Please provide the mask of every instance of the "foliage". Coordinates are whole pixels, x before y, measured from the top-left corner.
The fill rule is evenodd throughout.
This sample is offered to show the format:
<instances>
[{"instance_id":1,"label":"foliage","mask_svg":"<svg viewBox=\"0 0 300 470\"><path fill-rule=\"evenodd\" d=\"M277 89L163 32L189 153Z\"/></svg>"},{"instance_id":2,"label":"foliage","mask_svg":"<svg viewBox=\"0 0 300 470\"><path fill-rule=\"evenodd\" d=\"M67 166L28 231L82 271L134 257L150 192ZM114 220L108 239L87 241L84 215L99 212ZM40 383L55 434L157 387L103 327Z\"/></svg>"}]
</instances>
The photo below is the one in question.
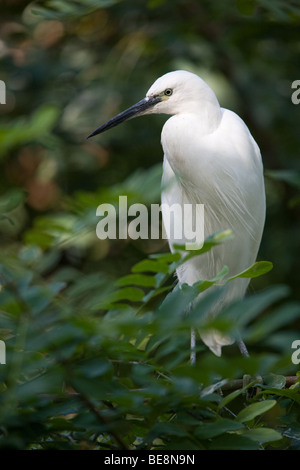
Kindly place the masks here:
<instances>
[{"instance_id":1,"label":"foliage","mask_svg":"<svg viewBox=\"0 0 300 470\"><path fill-rule=\"evenodd\" d=\"M6 344L6 364L0 364L0 448L10 449L299 449L300 418L299 379L291 385L288 376L296 376L297 367L291 360L293 340L299 339L299 188L299 108L291 102L291 81L298 79L299 48L298 33L300 12L297 2L282 0L262 0L227 2L152 0L146 2L109 0L53 0L30 2L22 0L5 3L1 10L0 77L7 85L6 105L0 103L0 176L2 191L0 197L0 338ZM265 167L268 213L259 261L239 276L252 278L250 291L246 298L227 307L216 320L206 315L219 293L213 286L224 282L226 267L213 279L200 280L194 286L177 289L174 273L177 265L226 241L230 234L226 231L211 236L200 251L187 254L180 247L171 255L164 240L98 240L95 234L97 205L108 202L117 208L119 195L127 195L129 203L159 203L162 155L158 136L165 117L155 116L132 121L87 143L85 137L98 125L141 98L154 80L164 72L184 67L201 75L214 87L222 105L240 113L261 147ZM251 351L250 358L241 357L235 345L224 348L222 357L215 357L198 339L196 366L190 364L190 327L203 332L212 327L235 338L240 333ZM207 295L187 312L185 307L205 290Z\"/></svg>"},{"instance_id":2,"label":"foliage","mask_svg":"<svg viewBox=\"0 0 300 470\"><path fill-rule=\"evenodd\" d=\"M196 298L199 293L211 288L216 281L201 281L192 287L184 286L180 291L167 282L177 266L190 256L178 253L155 255L133 266L132 273L120 278L112 291L98 275L95 279L78 276L70 285L54 278L46 283L33 274L40 257L33 251L2 269L3 291L2 333L8 342L7 366L1 369L2 393L1 398L2 448L61 449L89 448L94 449L254 449L278 447L297 447L299 410L299 380L291 387L285 388L285 378L277 373L288 368L290 357L284 357L284 347L274 354L257 353L249 359L236 356L216 358L200 345L196 366L189 365L189 334L191 327L204 331L212 327L233 336L240 330L250 345L268 340L269 328L259 329L258 315L287 295L286 288L276 286L229 306L218 319L207 319L207 313L218 292L209 293L186 314L185 306ZM246 391L255 385L258 379L231 393L221 392L223 385L245 373L254 377L262 371L267 377L259 392L247 401ZM227 234L219 234L206 241L198 256L220 242L226 242ZM267 271L271 266L259 263L240 275L251 277ZM282 326L298 316L299 311L287 304ZM276 316L283 306L276 306L268 315Z\"/></svg>"}]
</instances>

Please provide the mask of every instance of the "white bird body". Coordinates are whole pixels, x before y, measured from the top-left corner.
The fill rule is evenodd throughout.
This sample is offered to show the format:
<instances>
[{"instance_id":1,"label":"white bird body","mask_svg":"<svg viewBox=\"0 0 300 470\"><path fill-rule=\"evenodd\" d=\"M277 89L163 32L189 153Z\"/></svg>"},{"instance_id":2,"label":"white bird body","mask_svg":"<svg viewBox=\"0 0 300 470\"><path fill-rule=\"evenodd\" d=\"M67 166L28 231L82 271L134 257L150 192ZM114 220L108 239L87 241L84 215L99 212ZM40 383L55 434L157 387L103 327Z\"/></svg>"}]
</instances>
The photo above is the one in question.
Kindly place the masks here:
<instances>
[{"instance_id":1,"label":"white bird body","mask_svg":"<svg viewBox=\"0 0 300 470\"><path fill-rule=\"evenodd\" d=\"M168 120L162 131L162 144L164 151L163 184L162 202L170 206L178 202L181 206L185 204L204 204L204 230L205 238L222 230L231 229L234 237L232 240L213 248L209 252L189 260L177 270L178 282L191 285L200 280L213 279L225 265L229 267L229 276L233 276L244 270L255 262L260 244L265 218L265 202L263 172L259 149L242 120L235 114L227 110L222 110L222 118L216 129L206 134L199 132L199 119L197 115L176 115ZM248 278L240 278L229 282L224 297L214 308L213 316L230 302L244 295L249 283ZM220 335L216 331L202 336L203 341L217 355L221 355L221 346L232 343L231 339ZM174 243L185 243L189 240L169 239L171 251ZM182 162L181 151L184 147L184 157L188 163Z\"/></svg>"},{"instance_id":2,"label":"white bird body","mask_svg":"<svg viewBox=\"0 0 300 470\"><path fill-rule=\"evenodd\" d=\"M190 285L200 280L213 279L225 265L229 268L228 276L233 276L251 266L256 260L265 221L265 194L262 161L259 148L241 118L231 111L221 108L215 94L207 84L196 75L185 71L176 71L168 73L156 80L147 93L146 98L136 105L146 109L136 111L135 106L124 112L127 119L141 114L162 113L173 115L166 122L162 131L161 140L164 153L162 203L171 206L175 204L204 204L204 233L205 237L226 229L231 229L234 239L214 247L208 252L189 260L177 270L177 275L180 284L186 283ZM233 300L243 297L250 281L245 278L239 278L228 283L223 297L215 306L212 315L216 315L223 307ZM221 346L232 343L232 339L213 331L201 336L206 345L217 355L221 355ZM122 113L92 134L101 132L125 119ZM174 243L184 244L189 241L184 239L178 240L170 236L169 243L171 251ZM163 208L163 220L167 216Z\"/></svg>"}]
</instances>

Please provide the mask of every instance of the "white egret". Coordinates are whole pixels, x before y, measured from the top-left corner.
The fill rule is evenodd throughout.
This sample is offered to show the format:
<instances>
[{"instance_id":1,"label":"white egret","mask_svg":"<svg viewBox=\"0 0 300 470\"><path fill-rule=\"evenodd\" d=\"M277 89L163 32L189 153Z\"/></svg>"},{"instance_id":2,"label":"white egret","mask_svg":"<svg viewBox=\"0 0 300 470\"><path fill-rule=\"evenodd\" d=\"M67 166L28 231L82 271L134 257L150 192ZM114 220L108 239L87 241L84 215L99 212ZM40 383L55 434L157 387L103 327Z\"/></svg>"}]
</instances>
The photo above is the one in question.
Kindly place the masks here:
<instances>
[{"instance_id":1,"label":"white egret","mask_svg":"<svg viewBox=\"0 0 300 470\"><path fill-rule=\"evenodd\" d=\"M265 195L262 160L259 148L242 119L232 111L221 108L215 94L205 81L193 73L180 70L168 73L157 79L148 91L145 98L107 122L87 137L92 137L136 116L161 113L171 115L163 127L161 138L164 153L162 202L170 206L176 203L182 204L204 204L205 217L204 229L205 237L222 230L231 229L235 238L215 247L207 253L189 260L177 272L179 283L186 283L190 285L200 280L214 278L224 265L229 266L229 275L233 276L246 269L255 262L260 244L265 220ZM250 280L245 278L238 278L227 284L223 297L216 304L211 314L215 315L230 302L243 297ZM233 343L233 339L214 331L201 335L203 342L217 355L221 355L222 346ZM239 345L242 353L248 355L244 343L240 340ZM168 242L172 251L173 242L179 242L171 237Z\"/></svg>"}]
</instances>

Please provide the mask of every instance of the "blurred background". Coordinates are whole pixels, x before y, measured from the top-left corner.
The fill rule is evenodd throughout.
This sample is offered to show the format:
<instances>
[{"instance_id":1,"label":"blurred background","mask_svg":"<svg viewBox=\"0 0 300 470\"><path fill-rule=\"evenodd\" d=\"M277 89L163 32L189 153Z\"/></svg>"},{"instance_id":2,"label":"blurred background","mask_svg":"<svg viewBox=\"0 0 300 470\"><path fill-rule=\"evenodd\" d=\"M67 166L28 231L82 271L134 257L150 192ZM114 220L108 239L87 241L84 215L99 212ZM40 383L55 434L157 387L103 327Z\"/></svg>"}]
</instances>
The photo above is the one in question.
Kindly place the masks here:
<instances>
[{"instance_id":1,"label":"blurred background","mask_svg":"<svg viewBox=\"0 0 300 470\"><path fill-rule=\"evenodd\" d=\"M300 139L299 125L300 107L292 103L292 82L300 78L300 7L297 1L273 0L225 1L173 0L124 1L108 0L46 1L2 0L0 24L0 79L6 84L6 104L0 104L1 222L0 226L1 258L4 264L13 259L30 265L45 278L54 277L67 281L84 273L99 273L108 281L129 272L132 265L150 253L168 250L165 241L99 241L96 236L96 207L103 202L117 205L119 195L127 195L130 203L159 203L162 156L160 133L167 116L149 116L133 121L86 142L86 136L106 120L142 98L154 80L164 73L178 69L185 69L199 74L215 91L222 106L237 112L245 121L261 149L265 169L267 196L267 220L259 258L274 262L274 271L252 283L252 290L276 283L289 284L292 297L299 299L300 263L299 247L300 171L299 157Z\"/></svg>"},{"instance_id":2,"label":"blurred background","mask_svg":"<svg viewBox=\"0 0 300 470\"><path fill-rule=\"evenodd\" d=\"M300 88L291 88L300 78L300 6L297 0L125 0L50 0L46 1L0 0L0 341L6 345L6 365L0 365L0 447L15 449L163 448L186 449L261 449L263 443L299 449L299 383L287 390L285 376L297 374L298 363L291 360L292 342L299 339L300 260L299 239L300 198L300 103ZM86 136L111 117L143 98L154 80L167 72L183 68L202 76L215 91L221 105L236 112L243 118L262 151L267 197L267 220L258 259L273 262L273 270L250 281L250 295L215 323L222 333L239 328L251 353L250 359L239 356L236 346L225 348L222 357L217 357L198 343L197 360L201 367L190 367L189 354L190 325L200 325L207 308L201 304L192 317L183 315L191 290L174 291L160 304L175 281L169 264L172 260L165 240L98 240L96 208L104 202L118 207L119 195L127 195L129 203L159 204L163 154L159 138L166 116L144 116L87 141ZM236 416L245 411L244 394L228 404L217 391L229 379L240 379L245 374L264 376L267 386L251 400L262 404L258 418L242 429L236 427ZM265 414L264 399L271 395L275 412Z\"/></svg>"}]
</instances>

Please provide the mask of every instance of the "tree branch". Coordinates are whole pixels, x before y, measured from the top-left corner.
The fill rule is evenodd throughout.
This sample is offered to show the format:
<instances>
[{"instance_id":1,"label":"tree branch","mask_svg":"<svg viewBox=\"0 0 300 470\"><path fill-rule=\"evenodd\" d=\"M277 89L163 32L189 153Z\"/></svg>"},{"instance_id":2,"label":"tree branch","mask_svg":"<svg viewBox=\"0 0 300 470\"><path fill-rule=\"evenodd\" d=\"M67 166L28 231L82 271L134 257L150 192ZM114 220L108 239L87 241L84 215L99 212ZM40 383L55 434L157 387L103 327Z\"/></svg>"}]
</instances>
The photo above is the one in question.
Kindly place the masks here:
<instances>
[{"instance_id":1,"label":"tree branch","mask_svg":"<svg viewBox=\"0 0 300 470\"><path fill-rule=\"evenodd\" d=\"M230 381L221 388L222 391L227 391L225 392L237 390L243 388L243 379L237 379ZM287 388L296 383L299 378L298 376L286 376L285 379L286 379L285 388ZM264 384L264 379L267 379L263 377L262 378L262 384Z\"/></svg>"}]
</instances>

